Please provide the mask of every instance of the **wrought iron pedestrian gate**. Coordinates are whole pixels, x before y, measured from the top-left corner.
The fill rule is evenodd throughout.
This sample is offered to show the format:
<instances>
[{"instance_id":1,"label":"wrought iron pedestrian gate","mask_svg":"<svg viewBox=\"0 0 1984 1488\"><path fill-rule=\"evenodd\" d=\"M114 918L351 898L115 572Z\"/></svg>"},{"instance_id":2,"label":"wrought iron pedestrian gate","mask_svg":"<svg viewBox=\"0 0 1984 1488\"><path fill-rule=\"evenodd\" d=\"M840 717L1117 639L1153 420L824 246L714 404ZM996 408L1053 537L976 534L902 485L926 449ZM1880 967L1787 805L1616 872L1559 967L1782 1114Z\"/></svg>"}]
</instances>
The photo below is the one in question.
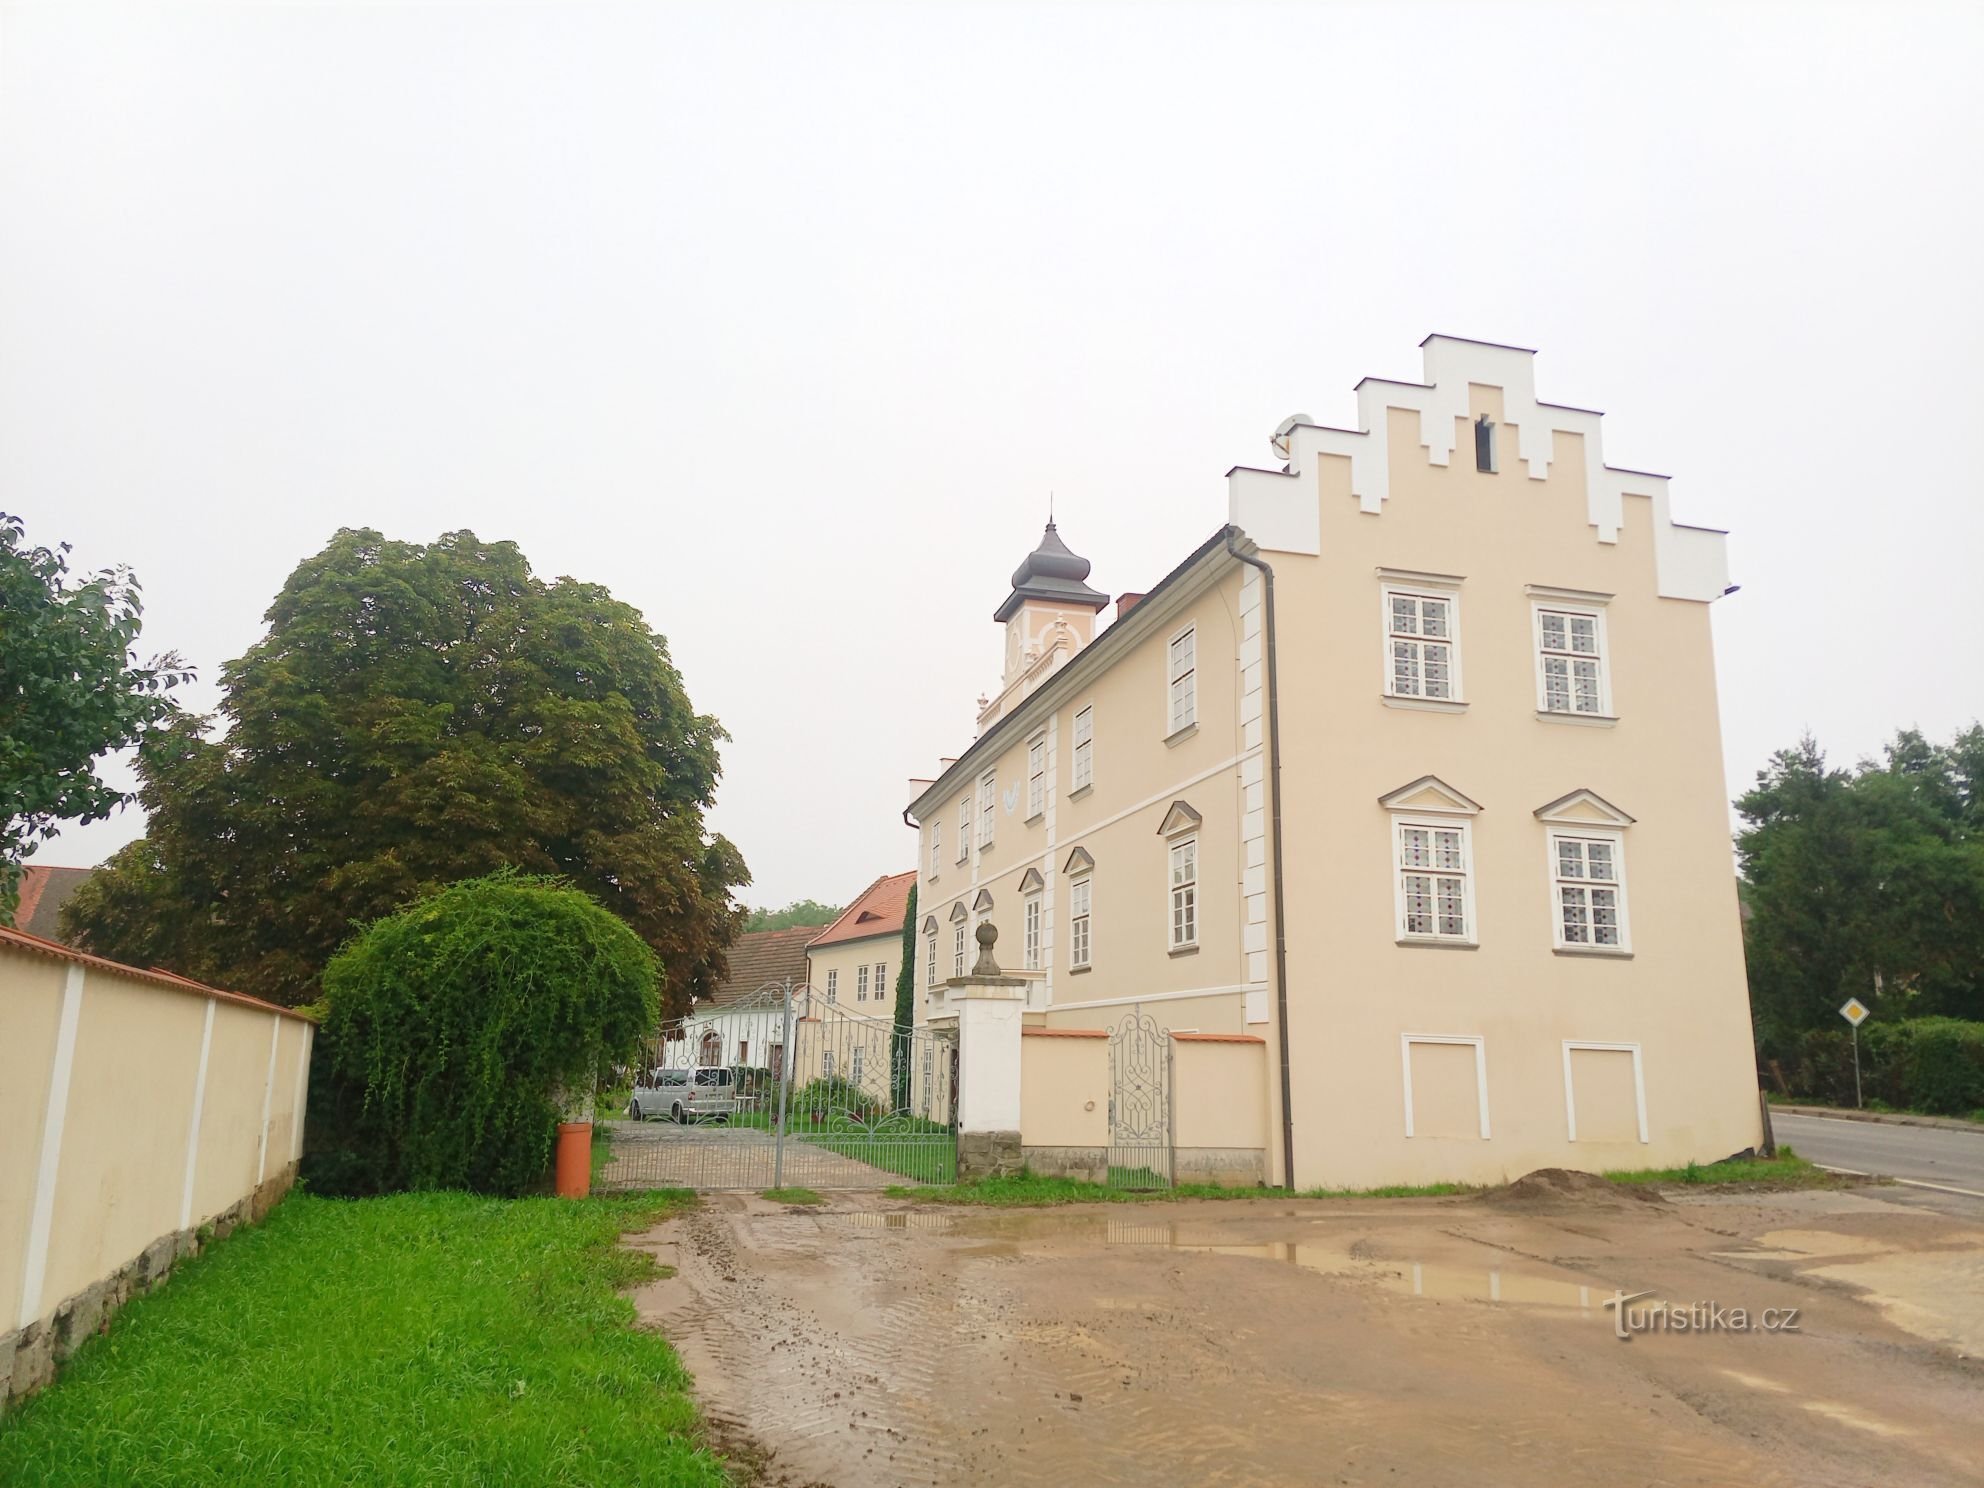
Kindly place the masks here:
<instances>
[{"instance_id":1,"label":"wrought iron pedestrian gate","mask_svg":"<svg viewBox=\"0 0 1984 1488\"><path fill-rule=\"evenodd\" d=\"M1109 1035L1110 1079L1108 1173L1109 1186L1128 1189L1170 1188L1174 1180L1174 1132L1171 1096L1172 1046L1170 1035L1152 1016L1135 1008Z\"/></svg>"},{"instance_id":2,"label":"wrought iron pedestrian gate","mask_svg":"<svg viewBox=\"0 0 1984 1488\"><path fill-rule=\"evenodd\" d=\"M759 1190L773 1188L860 1189L902 1182L953 1182L956 1162L955 1034L895 1024L891 1017L847 1009L810 986L773 983L744 999L703 1008L665 1025L629 1072L622 1120L608 1118L613 1154L594 1187L616 1189L680 1187Z\"/></svg>"}]
</instances>

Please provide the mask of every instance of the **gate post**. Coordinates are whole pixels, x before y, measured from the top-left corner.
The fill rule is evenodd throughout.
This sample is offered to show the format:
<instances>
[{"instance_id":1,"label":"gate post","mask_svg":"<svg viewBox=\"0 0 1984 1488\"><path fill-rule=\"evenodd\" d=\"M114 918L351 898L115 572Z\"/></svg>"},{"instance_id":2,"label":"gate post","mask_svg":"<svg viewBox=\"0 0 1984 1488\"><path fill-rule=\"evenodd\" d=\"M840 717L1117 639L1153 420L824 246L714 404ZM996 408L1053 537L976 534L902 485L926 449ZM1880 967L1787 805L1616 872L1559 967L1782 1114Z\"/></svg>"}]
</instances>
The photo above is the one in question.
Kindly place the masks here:
<instances>
[{"instance_id":1,"label":"gate post","mask_svg":"<svg viewBox=\"0 0 1984 1488\"><path fill-rule=\"evenodd\" d=\"M796 1052L793 1047L794 1026L792 985L789 976L784 983L782 1003L782 1029L778 1063L779 1106L774 1135L774 1189L783 1189L783 1151L789 1107L790 1075L796 1068Z\"/></svg>"},{"instance_id":2,"label":"gate post","mask_svg":"<svg viewBox=\"0 0 1984 1488\"><path fill-rule=\"evenodd\" d=\"M1021 1027L1026 995L1025 979L1003 976L993 955L998 929L988 920L975 930L980 954L969 975L948 979L948 998L957 1011L959 1042L957 1177L963 1181L1018 1173L1022 1166L1021 1129Z\"/></svg>"}]
</instances>

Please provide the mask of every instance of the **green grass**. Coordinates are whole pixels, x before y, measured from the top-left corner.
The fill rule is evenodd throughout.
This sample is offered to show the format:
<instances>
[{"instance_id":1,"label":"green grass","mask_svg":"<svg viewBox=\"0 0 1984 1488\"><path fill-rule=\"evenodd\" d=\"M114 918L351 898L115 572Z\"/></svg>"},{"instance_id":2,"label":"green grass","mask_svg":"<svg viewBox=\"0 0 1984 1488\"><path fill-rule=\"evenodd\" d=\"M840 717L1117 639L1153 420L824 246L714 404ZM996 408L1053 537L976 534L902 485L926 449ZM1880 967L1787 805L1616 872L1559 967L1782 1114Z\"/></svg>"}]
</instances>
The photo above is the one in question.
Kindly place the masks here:
<instances>
[{"instance_id":1,"label":"green grass","mask_svg":"<svg viewBox=\"0 0 1984 1488\"><path fill-rule=\"evenodd\" d=\"M773 1202L802 1205L817 1205L825 1202L823 1196L813 1189L800 1187L769 1188L761 1193L761 1197Z\"/></svg>"},{"instance_id":2,"label":"green grass","mask_svg":"<svg viewBox=\"0 0 1984 1488\"><path fill-rule=\"evenodd\" d=\"M423 1194L344 1202L293 1194L261 1225L242 1230L180 1269L160 1291L129 1303L106 1336L86 1344L53 1386L0 1420L0 1483L91 1485L494 1483L715 1488L727 1481L719 1461L700 1445L687 1374L662 1336L633 1328L634 1306L616 1291L654 1274L650 1257L617 1247L618 1236L694 1199L682 1193L573 1201Z\"/></svg>"},{"instance_id":3,"label":"green grass","mask_svg":"<svg viewBox=\"0 0 1984 1488\"><path fill-rule=\"evenodd\" d=\"M1310 1198L1384 1198L1449 1196L1473 1191L1466 1185L1446 1183L1415 1186L1394 1186L1364 1190L1316 1189L1291 1194L1285 1190L1261 1187L1227 1187L1205 1184L1181 1184L1168 1189L1140 1190L1117 1188L1077 1179L1045 1176L1024 1172L1019 1175L946 1186L893 1186L885 1190L886 1196L930 1203L1003 1207L1052 1206L1079 1203L1130 1203L1193 1199L1228 1200Z\"/></svg>"},{"instance_id":4,"label":"green grass","mask_svg":"<svg viewBox=\"0 0 1984 1488\"><path fill-rule=\"evenodd\" d=\"M1780 1145L1777 1158L1734 1159L1705 1165L1692 1163L1676 1168L1610 1171L1603 1175L1614 1183L1679 1185L1760 1184L1789 1188L1841 1186L1845 1181L1798 1156L1789 1146Z\"/></svg>"},{"instance_id":5,"label":"green grass","mask_svg":"<svg viewBox=\"0 0 1984 1488\"><path fill-rule=\"evenodd\" d=\"M1053 1206L1080 1203L1129 1203L1192 1199L1225 1200L1266 1199L1378 1199L1444 1197L1481 1192L1480 1186L1452 1183L1383 1186L1363 1189L1310 1189L1292 1193L1278 1188L1181 1184L1168 1189L1131 1190L1068 1178L1023 1174L955 1185L893 1186L885 1190L887 1196L927 1203L1000 1207ZM1776 1159L1745 1159L1676 1168L1609 1172L1603 1176L1617 1183L1686 1185L1759 1184L1790 1188L1834 1186L1843 1182L1782 1146Z\"/></svg>"},{"instance_id":6,"label":"green grass","mask_svg":"<svg viewBox=\"0 0 1984 1488\"><path fill-rule=\"evenodd\" d=\"M1918 1116L1960 1120L1984 1125L1984 1108L1952 1116L1949 1112L1929 1112L1913 1108L1892 1106L1878 1098L1868 1098L1862 1107L1867 1113ZM1830 1111L1852 1112L1854 1108L1831 1105L1820 1099L1788 1096L1773 1091L1766 1093L1766 1099L1772 1106L1797 1106Z\"/></svg>"},{"instance_id":7,"label":"green grass","mask_svg":"<svg viewBox=\"0 0 1984 1488\"><path fill-rule=\"evenodd\" d=\"M922 1183L948 1184L956 1178L955 1143L946 1128L935 1128L944 1135L936 1140L925 1140L920 1136L901 1137L888 1135L870 1136L856 1132L795 1130L790 1134L799 1140Z\"/></svg>"}]
</instances>

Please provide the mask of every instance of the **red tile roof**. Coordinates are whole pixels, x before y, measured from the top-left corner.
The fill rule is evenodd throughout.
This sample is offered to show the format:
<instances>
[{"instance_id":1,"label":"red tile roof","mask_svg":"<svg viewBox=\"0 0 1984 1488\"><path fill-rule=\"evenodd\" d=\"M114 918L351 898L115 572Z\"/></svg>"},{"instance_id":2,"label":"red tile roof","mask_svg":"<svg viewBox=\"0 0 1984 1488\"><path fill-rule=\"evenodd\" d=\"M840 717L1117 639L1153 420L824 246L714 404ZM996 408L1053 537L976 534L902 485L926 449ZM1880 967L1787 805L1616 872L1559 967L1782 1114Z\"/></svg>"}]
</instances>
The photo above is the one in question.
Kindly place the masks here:
<instances>
[{"instance_id":1,"label":"red tile roof","mask_svg":"<svg viewBox=\"0 0 1984 1488\"><path fill-rule=\"evenodd\" d=\"M214 988L160 968L143 969L101 958L19 930L0 926L0 946L68 962L184 992L192 992L217 1000L263 1009L308 1022L316 1022L308 1014L243 994Z\"/></svg>"},{"instance_id":2,"label":"red tile roof","mask_svg":"<svg viewBox=\"0 0 1984 1488\"><path fill-rule=\"evenodd\" d=\"M913 871L879 877L830 925L810 943L815 948L887 935L900 937L906 913L908 894L917 877Z\"/></svg>"},{"instance_id":3,"label":"red tile roof","mask_svg":"<svg viewBox=\"0 0 1984 1488\"><path fill-rule=\"evenodd\" d=\"M712 993L697 1002L697 1010L719 1007L744 999L772 982L782 983L789 976L795 987L805 986L808 977L807 944L821 931L819 925L799 926L741 934L727 951L728 976Z\"/></svg>"},{"instance_id":4,"label":"red tile roof","mask_svg":"<svg viewBox=\"0 0 1984 1488\"><path fill-rule=\"evenodd\" d=\"M92 876L96 869L25 865L22 871L15 925L20 929L44 939L59 941L58 922L60 909L73 892Z\"/></svg>"}]
</instances>

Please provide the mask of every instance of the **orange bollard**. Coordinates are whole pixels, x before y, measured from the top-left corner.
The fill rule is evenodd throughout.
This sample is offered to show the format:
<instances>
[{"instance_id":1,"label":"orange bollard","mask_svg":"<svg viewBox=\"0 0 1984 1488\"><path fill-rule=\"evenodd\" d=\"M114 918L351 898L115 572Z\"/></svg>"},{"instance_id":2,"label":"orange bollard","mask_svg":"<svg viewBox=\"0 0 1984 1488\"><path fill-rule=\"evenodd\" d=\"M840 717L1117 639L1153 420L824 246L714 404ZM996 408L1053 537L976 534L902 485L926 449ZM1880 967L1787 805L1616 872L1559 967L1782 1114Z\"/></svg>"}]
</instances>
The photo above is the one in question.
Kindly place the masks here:
<instances>
[{"instance_id":1,"label":"orange bollard","mask_svg":"<svg viewBox=\"0 0 1984 1488\"><path fill-rule=\"evenodd\" d=\"M555 1191L560 1198L583 1198L588 1196L590 1188L592 1122L576 1122L559 1124L555 1161Z\"/></svg>"}]
</instances>

